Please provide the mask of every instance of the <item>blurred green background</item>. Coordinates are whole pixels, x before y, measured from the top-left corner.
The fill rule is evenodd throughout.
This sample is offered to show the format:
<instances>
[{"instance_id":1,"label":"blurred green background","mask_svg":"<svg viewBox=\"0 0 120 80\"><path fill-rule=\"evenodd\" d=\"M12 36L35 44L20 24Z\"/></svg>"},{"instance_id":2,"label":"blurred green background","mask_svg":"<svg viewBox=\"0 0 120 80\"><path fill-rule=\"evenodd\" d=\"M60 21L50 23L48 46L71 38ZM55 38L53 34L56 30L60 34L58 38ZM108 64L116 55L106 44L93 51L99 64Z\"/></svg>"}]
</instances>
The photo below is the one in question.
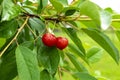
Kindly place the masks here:
<instances>
[{"instance_id":1,"label":"blurred green background","mask_svg":"<svg viewBox=\"0 0 120 80\"><path fill-rule=\"evenodd\" d=\"M99 61L89 64L91 65L89 66L85 64L85 67L87 67L88 71L99 80L120 80L120 66L117 64L115 62L108 53L104 50L103 49L103 53L100 59L99 60ZM83 44L83 45L85 48L87 50L92 47L95 46L102 48L98 45L98 44L85 34L83 32L79 32L81 33L78 33L78 35L80 38ZM120 43L115 34L112 30L108 31L110 30L106 31L105 30L105 34L107 34L118 49L120 50ZM67 72L65 72L63 77L61 78L64 80L74 80L74 78ZM65 36L67 37L68 36L64 34L59 32L60 33L55 34L58 36L60 35ZM71 43L71 40L68 41Z\"/></svg>"}]
</instances>

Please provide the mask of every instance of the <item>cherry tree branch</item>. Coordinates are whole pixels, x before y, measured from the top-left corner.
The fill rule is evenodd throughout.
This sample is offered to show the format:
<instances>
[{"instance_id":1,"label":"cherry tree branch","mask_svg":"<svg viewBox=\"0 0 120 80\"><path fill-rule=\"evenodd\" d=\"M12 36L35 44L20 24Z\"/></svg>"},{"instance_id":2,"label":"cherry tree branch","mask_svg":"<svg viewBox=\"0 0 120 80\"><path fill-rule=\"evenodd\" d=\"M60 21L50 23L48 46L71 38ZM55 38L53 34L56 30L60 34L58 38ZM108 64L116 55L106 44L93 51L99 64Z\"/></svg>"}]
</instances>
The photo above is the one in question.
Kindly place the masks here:
<instances>
[{"instance_id":1,"label":"cherry tree branch","mask_svg":"<svg viewBox=\"0 0 120 80\"><path fill-rule=\"evenodd\" d=\"M26 25L29 18L29 17L28 15L26 19L20 28L19 27L18 31L14 37L8 44L2 51L0 54L0 59L2 56L9 47L14 41L16 41L17 38L19 34L25 26Z\"/></svg>"}]
</instances>

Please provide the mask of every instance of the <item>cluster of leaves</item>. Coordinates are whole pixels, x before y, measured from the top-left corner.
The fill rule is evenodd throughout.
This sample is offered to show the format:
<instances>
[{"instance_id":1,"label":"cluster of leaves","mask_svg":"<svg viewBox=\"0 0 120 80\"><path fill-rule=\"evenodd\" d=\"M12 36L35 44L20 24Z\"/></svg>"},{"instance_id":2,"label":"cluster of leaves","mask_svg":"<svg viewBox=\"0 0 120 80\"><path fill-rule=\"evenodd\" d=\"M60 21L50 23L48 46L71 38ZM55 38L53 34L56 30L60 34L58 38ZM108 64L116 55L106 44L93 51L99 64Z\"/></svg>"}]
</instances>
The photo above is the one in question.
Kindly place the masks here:
<instances>
[{"instance_id":1,"label":"cluster of leaves","mask_svg":"<svg viewBox=\"0 0 120 80\"><path fill-rule=\"evenodd\" d=\"M100 26L109 26L111 25L112 17L113 19L117 17L120 15L112 16L108 9L104 10L102 9L98 6L92 2L87 0L74 0L69 4L68 5L68 0L37 0L36 2L32 2L28 0L0 0L0 21L1 19L0 26L0 72L0 80L50 80L56 80L55 75L58 73L61 79L63 71L70 73L75 79L86 80L97 80L95 77L91 76L89 72L85 67L76 57L76 55L80 57L82 60L88 64L94 60L93 58L96 54L100 54L102 50L100 48L96 47L92 47L90 50L86 51L81 40L78 36L78 31L79 33L81 31L85 33L100 45L103 49L107 51L112 58L117 62L115 63L119 63L119 51L111 41L109 37L102 32ZM53 34L56 29L63 32L63 33L68 35L68 36L72 42L70 42L68 48L62 51L57 49L53 47L46 47L41 41L41 36L47 31L52 30ZM120 31L117 25L119 25L119 22L113 22L112 25L115 26L116 33L118 37L119 41L120 39ZM70 66L70 61L73 63L74 67Z\"/></svg>"}]
</instances>

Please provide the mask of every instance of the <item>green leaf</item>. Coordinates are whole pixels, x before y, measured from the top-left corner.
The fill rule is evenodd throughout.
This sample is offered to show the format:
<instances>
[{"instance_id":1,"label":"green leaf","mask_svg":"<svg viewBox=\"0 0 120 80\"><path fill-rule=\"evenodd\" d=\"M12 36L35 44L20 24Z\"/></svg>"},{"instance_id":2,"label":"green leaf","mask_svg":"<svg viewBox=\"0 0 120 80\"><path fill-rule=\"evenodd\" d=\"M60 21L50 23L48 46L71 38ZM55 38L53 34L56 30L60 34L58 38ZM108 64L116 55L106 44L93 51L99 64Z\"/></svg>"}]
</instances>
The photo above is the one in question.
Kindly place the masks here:
<instances>
[{"instance_id":1,"label":"green leaf","mask_svg":"<svg viewBox=\"0 0 120 80\"><path fill-rule=\"evenodd\" d=\"M119 27L120 23L119 21L112 21L111 26L115 29L120 29L120 25ZM115 20L113 19L117 20L115 19L120 19L120 15L118 14L114 14L116 15L112 15L112 19Z\"/></svg>"},{"instance_id":2,"label":"green leaf","mask_svg":"<svg viewBox=\"0 0 120 80\"><path fill-rule=\"evenodd\" d=\"M0 6L1 4L3 0L0 0Z\"/></svg>"},{"instance_id":3,"label":"green leaf","mask_svg":"<svg viewBox=\"0 0 120 80\"><path fill-rule=\"evenodd\" d=\"M23 0L18 0L19 2L23 2Z\"/></svg>"},{"instance_id":4,"label":"green leaf","mask_svg":"<svg viewBox=\"0 0 120 80\"><path fill-rule=\"evenodd\" d=\"M49 72L46 70L44 70L40 72L40 80L51 80L51 78Z\"/></svg>"},{"instance_id":5,"label":"green leaf","mask_svg":"<svg viewBox=\"0 0 120 80\"><path fill-rule=\"evenodd\" d=\"M103 52L104 51L100 48L93 46L95 47L93 47L88 50L86 55L89 61L89 62L93 63L97 62L101 59Z\"/></svg>"},{"instance_id":6,"label":"green leaf","mask_svg":"<svg viewBox=\"0 0 120 80\"><path fill-rule=\"evenodd\" d=\"M120 14L114 14L113 16L112 14L112 19L120 19Z\"/></svg>"},{"instance_id":7,"label":"green leaf","mask_svg":"<svg viewBox=\"0 0 120 80\"><path fill-rule=\"evenodd\" d=\"M32 31L31 33L30 29L27 27L28 25L24 27L23 32L20 33L23 35L21 35L24 41L26 40L27 41L33 41L34 40L33 36L35 35L31 35ZM19 38L20 38L20 37L19 36Z\"/></svg>"},{"instance_id":8,"label":"green leaf","mask_svg":"<svg viewBox=\"0 0 120 80\"><path fill-rule=\"evenodd\" d=\"M5 44L6 40L5 38L0 38L0 48Z\"/></svg>"},{"instance_id":9,"label":"green leaf","mask_svg":"<svg viewBox=\"0 0 120 80\"><path fill-rule=\"evenodd\" d=\"M70 10L66 11L65 15L68 16L73 15L74 14L76 10L74 9L72 10Z\"/></svg>"},{"instance_id":10,"label":"green leaf","mask_svg":"<svg viewBox=\"0 0 120 80\"><path fill-rule=\"evenodd\" d=\"M44 1L44 0L37 0L38 1L38 13L41 13L41 11L43 7L43 2L42 1ZM46 1L46 0L45 1Z\"/></svg>"},{"instance_id":11,"label":"green leaf","mask_svg":"<svg viewBox=\"0 0 120 80\"><path fill-rule=\"evenodd\" d=\"M78 7L80 6L82 2L87 1L85 0L77 0L73 2L71 6Z\"/></svg>"},{"instance_id":12,"label":"green leaf","mask_svg":"<svg viewBox=\"0 0 120 80\"><path fill-rule=\"evenodd\" d=\"M53 6L57 11L57 12L61 12L64 8L62 4L59 2L55 0L50 0L50 1Z\"/></svg>"},{"instance_id":13,"label":"green leaf","mask_svg":"<svg viewBox=\"0 0 120 80\"><path fill-rule=\"evenodd\" d=\"M2 5L2 10L3 8L2 12L3 10L2 15L2 21L9 20L10 20L16 17L20 14L21 10L20 6L16 5L11 1L13 0L3 0Z\"/></svg>"},{"instance_id":14,"label":"green leaf","mask_svg":"<svg viewBox=\"0 0 120 80\"><path fill-rule=\"evenodd\" d=\"M18 39L17 39L19 43L23 43L25 41L31 41L32 42L33 41L35 36L37 35L35 34L33 35L32 31L29 29L30 27L28 24L27 25L26 24L24 28L19 35ZM19 27L21 27L24 22L24 19L16 21L18 22ZM34 33L34 30L33 31ZM33 46L34 46L34 45L33 44Z\"/></svg>"},{"instance_id":15,"label":"green leaf","mask_svg":"<svg viewBox=\"0 0 120 80\"><path fill-rule=\"evenodd\" d=\"M38 5L38 13L41 13L42 9L46 7L48 3L48 0L38 0L39 4Z\"/></svg>"},{"instance_id":16,"label":"green leaf","mask_svg":"<svg viewBox=\"0 0 120 80\"><path fill-rule=\"evenodd\" d=\"M114 14L114 10L113 12L112 8L108 7L104 9L106 11L112 14Z\"/></svg>"},{"instance_id":17,"label":"green leaf","mask_svg":"<svg viewBox=\"0 0 120 80\"><path fill-rule=\"evenodd\" d=\"M10 51L5 53L0 59L0 80L12 80L16 75L17 77L18 72L17 74L17 68L15 54L15 50L13 49L14 50L10 50Z\"/></svg>"},{"instance_id":18,"label":"green leaf","mask_svg":"<svg viewBox=\"0 0 120 80\"><path fill-rule=\"evenodd\" d=\"M37 11L36 7L35 7L32 5L25 5L27 6L22 6L22 7L24 10L24 12L29 14L33 14L37 15Z\"/></svg>"},{"instance_id":19,"label":"green leaf","mask_svg":"<svg viewBox=\"0 0 120 80\"><path fill-rule=\"evenodd\" d=\"M119 27L120 23L120 22L112 22L112 24L111 24L114 29L120 29L120 25Z\"/></svg>"},{"instance_id":20,"label":"green leaf","mask_svg":"<svg viewBox=\"0 0 120 80\"><path fill-rule=\"evenodd\" d=\"M79 62L75 56L69 53L67 53L67 57L68 56L70 60L79 72L88 72L86 68L82 65L83 64Z\"/></svg>"},{"instance_id":21,"label":"green leaf","mask_svg":"<svg viewBox=\"0 0 120 80\"><path fill-rule=\"evenodd\" d=\"M82 47L82 43L78 36L77 37L76 30L72 28L62 28L67 34L70 38L76 45L81 51L84 55L85 54L85 50L83 46Z\"/></svg>"},{"instance_id":22,"label":"green leaf","mask_svg":"<svg viewBox=\"0 0 120 80\"><path fill-rule=\"evenodd\" d=\"M65 15L68 16L72 15L77 11L80 9L76 7L65 7L62 12L65 12Z\"/></svg>"},{"instance_id":23,"label":"green leaf","mask_svg":"<svg viewBox=\"0 0 120 80\"><path fill-rule=\"evenodd\" d=\"M16 55L16 59L17 65L18 75L20 80L40 80L40 73L38 65L37 58L33 52L29 49L26 47L22 46L18 46L15 53Z\"/></svg>"},{"instance_id":24,"label":"green leaf","mask_svg":"<svg viewBox=\"0 0 120 80\"><path fill-rule=\"evenodd\" d=\"M32 50L34 49L34 45L33 41L26 41L22 43L21 46L24 46Z\"/></svg>"},{"instance_id":25,"label":"green leaf","mask_svg":"<svg viewBox=\"0 0 120 80\"><path fill-rule=\"evenodd\" d=\"M0 24L0 37L5 38L9 38L13 36L16 32L18 26L17 21L13 20L9 21L5 21L1 23Z\"/></svg>"},{"instance_id":26,"label":"green leaf","mask_svg":"<svg viewBox=\"0 0 120 80\"><path fill-rule=\"evenodd\" d=\"M91 2L87 0L87 1L82 2L79 7L80 11L80 13L88 16L95 22L97 26L100 26L100 18L99 9L97 5L92 2Z\"/></svg>"},{"instance_id":27,"label":"green leaf","mask_svg":"<svg viewBox=\"0 0 120 80\"><path fill-rule=\"evenodd\" d=\"M72 26L79 28L81 28L81 25L79 21L73 21L75 22L71 21L68 21L71 25Z\"/></svg>"},{"instance_id":28,"label":"green leaf","mask_svg":"<svg viewBox=\"0 0 120 80\"><path fill-rule=\"evenodd\" d=\"M68 0L57 0L62 3L60 4L64 4L62 5L66 6L68 5Z\"/></svg>"},{"instance_id":29,"label":"green leaf","mask_svg":"<svg viewBox=\"0 0 120 80\"><path fill-rule=\"evenodd\" d=\"M104 33L99 31L100 30L94 29L82 29L85 33L95 41L103 48L107 51L116 62L117 64L119 61L119 51L118 50L109 38L110 37L107 37Z\"/></svg>"},{"instance_id":30,"label":"green leaf","mask_svg":"<svg viewBox=\"0 0 120 80\"><path fill-rule=\"evenodd\" d=\"M11 80L19 80L18 76L16 76L16 77Z\"/></svg>"},{"instance_id":31,"label":"green leaf","mask_svg":"<svg viewBox=\"0 0 120 80\"><path fill-rule=\"evenodd\" d=\"M47 5L48 3L48 0L42 0L42 5L44 9Z\"/></svg>"},{"instance_id":32,"label":"green leaf","mask_svg":"<svg viewBox=\"0 0 120 80\"><path fill-rule=\"evenodd\" d=\"M116 35L119 41L120 41L120 30L115 30Z\"/></svg>"},{"instance_id":33,"label":"green leaf","mask_svg":"<svg viewBox=\"0 0 120 80\"><path fill-rule=\"evenodd\" d=\"M1 18L2 6L0 4L0 21L1 19Z\"/></svg>"},{"instance_id":34,"label":"green leaf","mask_svg":"<svg viewBox=\"0 0 120 80\"><path fill-rule=\"evenodd\" d=\"M96 78L87 73L79 72L77 72L72 75L78 79L83 80L98 80Z\"/></svg>"},{"instance_id":35,"label":"green leaf","mask_svg":"<svg viewBox=\"0 0 120 80\"><path fill-rule=\"evenodd\" d=\"M104 10L100 11L100 13L101 25L102 29L106 30L110 25L112 21L112 15L108 12Z\"/></svg>"},{"instance_id":36,"label":"green leaf","mask_svg":"<svg viewBox=\"0 0 120 80\"><path fill-rule=\"evenodd\" d=\"M69 43L68 47L69 49L69 51L73 52L73 53L78 55L80 57L86 62L88 63L86 59L84 58L86 58L83 52L81 52L81 50L77 47L74 45Z\"/></svg>"},{"instance_id":37,"label":"green leaf","mask_svg":"<svg viewBox=\"0 0 120 80\"><path fill-rule=\"evenodd\" d=\"M55 47L48 47L43 44L41 44L40 48L39 46L38 55L38 59L40 66L42 66L46 69L47 69L50 74L54 75L55 74L59 64L60 58L58 51Z\"/></svg>"},{"instance_id":38,"label":"green leaf","mask_svg":"<svg viewBox=\"0 0 120 80\"><path fill-rule=\"evenodd\" d=\"M31 1L27 0L23 3L26 5L32 5L34 3Z\"/></svg>"},{"instance_id":39,"label":"green leaf","mask_svg":"<svg viewBox=\"0 0 120 80\"><path fill-rule=\"evenodd\" d=\"M40 19L36 18L30 18L29 20L29 24L33 30L37 30L41 35L45 30L45 25Z\"/></svg>"},{"instance_id":40,"label":"green leaf","mask_svg":"<svg viewBox=\"0 0 120 80\"><path fill-rule=\"evenodd\" d=\"M100 28L100 26L97 26L94 22L93 20L89 21L85 20L87 21L84 20L79 22L81 23L85 26L89 28ZM82 27L83 27L83 26L82 25Z\"/></svg>"}]
</instances>

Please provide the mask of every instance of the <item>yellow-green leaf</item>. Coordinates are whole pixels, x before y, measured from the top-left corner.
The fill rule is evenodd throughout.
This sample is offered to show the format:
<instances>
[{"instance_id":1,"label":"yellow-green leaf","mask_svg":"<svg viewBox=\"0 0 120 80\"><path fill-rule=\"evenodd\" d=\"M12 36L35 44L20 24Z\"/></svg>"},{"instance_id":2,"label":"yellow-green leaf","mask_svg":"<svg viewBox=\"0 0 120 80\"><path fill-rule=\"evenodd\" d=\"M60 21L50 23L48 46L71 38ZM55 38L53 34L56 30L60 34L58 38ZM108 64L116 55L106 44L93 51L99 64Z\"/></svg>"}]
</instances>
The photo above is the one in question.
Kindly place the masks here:
<instances>
[{"instance_id":1,"label":"yellow-green leaf","mask_svg":"<svg viewBox=\"0 0 120 80\"><path fill-rule=\"evenodd\" d=\"M102 32L96 29L91 29L93 28L89 29L82 29L86 34L99 44L103 49L107 51L116 62L117 64L119 61L119 51L118 50L109 38L108 36L107 36Z\"/></svg>"}]
</instances>

